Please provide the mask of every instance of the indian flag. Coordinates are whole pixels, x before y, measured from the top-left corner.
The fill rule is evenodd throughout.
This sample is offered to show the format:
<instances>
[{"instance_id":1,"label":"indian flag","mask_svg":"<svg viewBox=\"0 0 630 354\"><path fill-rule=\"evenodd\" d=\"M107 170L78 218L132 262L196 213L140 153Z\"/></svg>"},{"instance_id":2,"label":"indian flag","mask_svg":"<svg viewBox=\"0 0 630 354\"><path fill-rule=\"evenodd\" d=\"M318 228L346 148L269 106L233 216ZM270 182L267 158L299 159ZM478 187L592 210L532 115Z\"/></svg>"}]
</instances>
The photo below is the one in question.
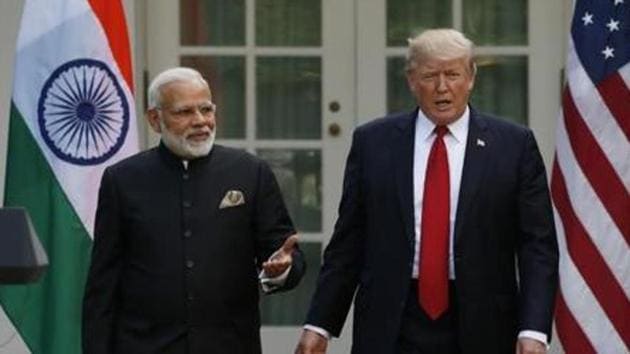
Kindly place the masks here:
<instances>
[{"instance_id":1,"label":"indian flag","mask_svg":"<svg viewBox=\"0 0 630 354\"><path fill-rule=\"evenodd\" d=\"M18 38L13 92L11 106L4 206L24 206L29 212L39 237L48 254L50 264L42 279L33 285L0 286L0 303L31 353L80 354L81 301L89 263L97 195L101 176L105 167L138 151L129 42L123 8L119 0L26 0Z\"/></svg>"}]
</instances>

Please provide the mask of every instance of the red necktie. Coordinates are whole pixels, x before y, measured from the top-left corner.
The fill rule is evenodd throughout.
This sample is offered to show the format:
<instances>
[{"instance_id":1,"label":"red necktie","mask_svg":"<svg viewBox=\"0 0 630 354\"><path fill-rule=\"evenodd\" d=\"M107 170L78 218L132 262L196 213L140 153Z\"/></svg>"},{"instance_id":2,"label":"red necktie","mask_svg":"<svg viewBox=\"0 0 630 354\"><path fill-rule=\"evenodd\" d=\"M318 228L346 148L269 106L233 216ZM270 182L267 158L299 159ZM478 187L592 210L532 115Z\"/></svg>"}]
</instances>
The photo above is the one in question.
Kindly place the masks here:
<instances>
[{"instance_id":1,"label":"red necktie","mask_svg":"<svg viewBox=\"0 0 630 354\"><path fill-rule=\"evenodd\" d=\"M442 137L449 131L445 126L437 126L435 131L437 135L432 145L428 160L424 185L424 193L422 207L420 257L419 263L418 294L420 305L431 319L437 319L448 307L448 268L449 246L449 220L450 198L449 171L446 147Z\"/></svg>"}]
</instances>

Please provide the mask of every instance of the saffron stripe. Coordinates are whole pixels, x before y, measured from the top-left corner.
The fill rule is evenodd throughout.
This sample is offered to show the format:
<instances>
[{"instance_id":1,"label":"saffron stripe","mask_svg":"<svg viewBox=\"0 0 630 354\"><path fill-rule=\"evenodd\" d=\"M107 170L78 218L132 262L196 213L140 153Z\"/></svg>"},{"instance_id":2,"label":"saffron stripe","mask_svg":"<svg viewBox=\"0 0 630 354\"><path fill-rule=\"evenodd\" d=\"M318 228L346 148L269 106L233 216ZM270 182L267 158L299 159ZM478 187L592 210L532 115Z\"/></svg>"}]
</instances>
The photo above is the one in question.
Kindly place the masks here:
<instances>
[{"instance_id":1,"label":"saffron stripe","mask_svg":"<svg viewBox=\"0 0 630 354\"><path fill-rule=\"evenodd\" d=\"M606 104L618 123L619 126L624 133L627 139L630 140L630 90L626 85L619 73L617 72L602 81L596 86Z\"/></svg>"},{"instance_id":2,"label":"saffron stripe","mask_svg":"<svg viewBox=\"0 0 630 354\"><path fill-rule=\"evenodd\" d=\"M566 129L572 149L581 168L599 198L626 241L630 247L630 219L627 214L630 209L630 195L620 178L610 163L605 154L582 119L573 100L570 87L566 87L563 99L563 113Z\"/></svg>"},{"instance_id":3,"label":"saffron stripe","mask_svg":"<svg viewBox=\"0 0 630 354\"><path fill-rule=\"evenodd\" d=\"M122 75L127 83L129 89L132 94L134 90L129 40L127 29L125 14L122 7L120 0L88 0L91 6L106 34L110 48L114 58L117 63Z\"/></svg>"},{"instance_id":4,"label":"saffron stripe","mask_svg":"<svg viewBox=\"0 0 630 354\"><path fill-rule=\"evenodd\" d=\"M551 188L552 195L565 232L565 236L568 252L583 278L597 299L606 314L626 345L630 347L630 323L626 318L626 314L630 312L630 303L623 290L614 277L576 215L570 203L569 197L564 178L556 160L553 166Z\"/></svg>"},{"instance_id":5,"label":"saffron stripe","mask_svg":"<svg viewBox=\"0 0 630 354\"><path fill-rule=\"evenodd\" d=\"M566 354L595 354L596 351L586 335L567 306L561 289L560 288L556 300L556 324L558 336Z\"/></svg>"}]
</instances>

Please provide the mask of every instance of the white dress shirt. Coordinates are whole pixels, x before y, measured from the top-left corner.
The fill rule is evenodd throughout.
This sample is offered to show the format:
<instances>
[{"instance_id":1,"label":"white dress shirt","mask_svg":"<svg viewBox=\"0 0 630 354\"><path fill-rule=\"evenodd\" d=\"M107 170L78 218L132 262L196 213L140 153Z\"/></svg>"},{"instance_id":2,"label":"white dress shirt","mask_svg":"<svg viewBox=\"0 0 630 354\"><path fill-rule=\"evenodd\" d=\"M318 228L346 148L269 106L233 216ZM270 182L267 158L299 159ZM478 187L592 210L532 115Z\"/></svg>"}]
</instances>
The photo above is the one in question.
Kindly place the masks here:
<instances>
[{"instance_id":1,"label":"white dress shirt","mask_svg":"<svg viewBox=\"0 0 630 354\"><path fill-rule=\"evenodd\" d=\"M467 106L463 116L447 126L448 132L443 138L447 152L449 172L450 196L449 225L449 279L455 279L453 256L454 230L456 213L468 133L469 119L469 110ZM414 214L415 248L412 277L417 279L421 240L420 232L421 228L422 205L427 164L431 148L436 137L435 129L436 125L423 114L419 108L415 129L413 179L414 189Z\"/></svg>"}]
</instances>

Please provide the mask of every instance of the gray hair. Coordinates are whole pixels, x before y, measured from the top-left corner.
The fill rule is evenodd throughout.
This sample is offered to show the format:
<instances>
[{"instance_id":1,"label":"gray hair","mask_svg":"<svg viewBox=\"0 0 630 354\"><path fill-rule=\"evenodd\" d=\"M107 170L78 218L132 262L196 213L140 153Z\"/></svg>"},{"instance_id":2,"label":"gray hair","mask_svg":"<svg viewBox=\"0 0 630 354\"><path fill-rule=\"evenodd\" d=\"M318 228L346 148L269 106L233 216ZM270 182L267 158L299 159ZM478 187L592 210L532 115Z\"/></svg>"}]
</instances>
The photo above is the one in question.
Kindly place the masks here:
<instances>
[{"instance_id":1,"label":"gray hair","mask_svg":"<svg viewBox=\"0 0 630 354\"><path fill-rule=\"evenodd\" d=\"M196 81L205 86L208 87L208 83L198 71L194 69L185 67L175 67L166 70L158 74L151 82L148 89L148 109L158 108L162 104L161 89L167 84L178 81Z\"/></svg>"},{"instance_id":2,"label":"gray hair","mask_svg":"<svg viewBox=\"0 0 630 354\"><path fill-rule=\"evenodd\" d=\"M475 72L475 68L473 60L473 42L467 38L460 32L453 29L442 28L440 29L434 29L426 30L414 37L408 39L408 52L406 56L406 63L405 70L408 71L415 69L418 64L425 60L431 58L447 60L462 58L469 58L471 73Z\"/></svg>"}]
</instances>

